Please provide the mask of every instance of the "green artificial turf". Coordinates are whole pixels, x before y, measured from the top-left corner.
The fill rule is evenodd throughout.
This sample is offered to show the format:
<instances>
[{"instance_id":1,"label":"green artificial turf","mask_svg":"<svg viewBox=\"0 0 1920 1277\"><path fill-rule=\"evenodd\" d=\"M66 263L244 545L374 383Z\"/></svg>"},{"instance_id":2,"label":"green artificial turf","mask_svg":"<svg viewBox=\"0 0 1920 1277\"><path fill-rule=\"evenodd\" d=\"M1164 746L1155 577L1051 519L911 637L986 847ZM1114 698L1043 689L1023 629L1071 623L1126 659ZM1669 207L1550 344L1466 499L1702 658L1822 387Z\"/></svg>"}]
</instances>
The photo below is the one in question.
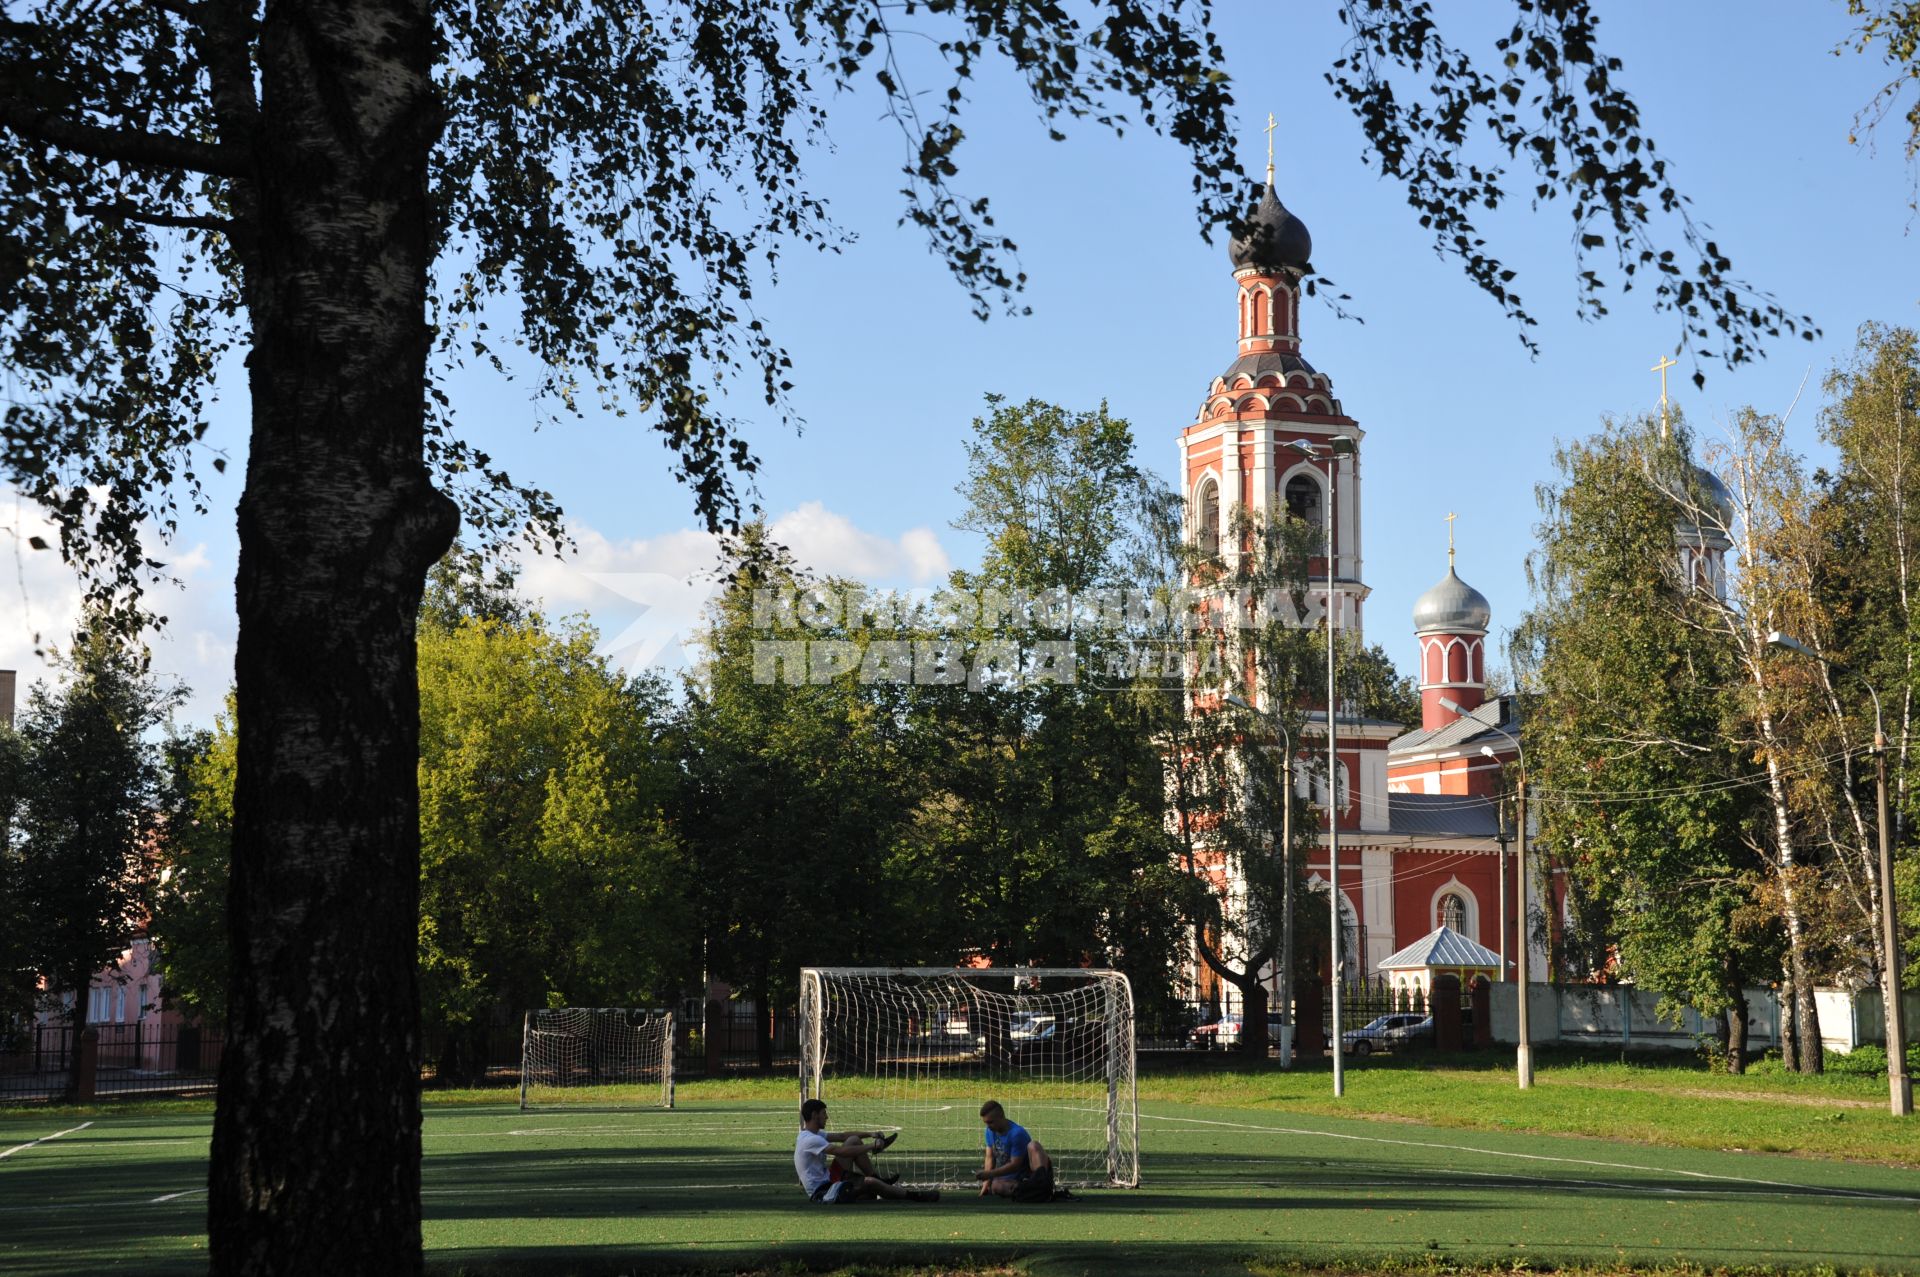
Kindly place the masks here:
<instances>
[{"instance_id":1,"label":"green artificial turf","mask_svg":"<svg viewBox=\"0 0 1920 1277\"><path fill-rule=\"evenodd\" d=\"M498 1094L428 1099L423 1203L429 1263L436 1272L473 1274L835 1270L1124 1274L1261 1273L1332 1266L1345 1271L1653 1267L1920 1272L1920 1168L1345 1117L1299 1111L1309 1101L1270 1094L1313 1076L1266 1073L1191 1079L1189 1103L1159 1097L1172 1079L1142 1087L1142 1187L1085 1192L1075 1203L1028 1207L951 1192L935 1205L812 1206L793 1181L794 1088L790 1082L683 1087L676 1111L608 1108L522 1114ZM0 1270L8 1273L191 1272L204 1269L204 1182L210 1115L206 1106L103 1110L90 1117L44 1109L0 1114L0 1169ZM1506 1098L1513 1114L1560 1103L1552 1085ZM1350 1096L1386 1084L1386 1069L1350 1074ZM1583 1104L1605 1106L1609 1085L1590 1087ZM897 1151L902 1157L917 1135L910 1124ZM1009 1109L1021 1117L1020 1094L1007 1092Z\"/></svg>"}]
</instances>

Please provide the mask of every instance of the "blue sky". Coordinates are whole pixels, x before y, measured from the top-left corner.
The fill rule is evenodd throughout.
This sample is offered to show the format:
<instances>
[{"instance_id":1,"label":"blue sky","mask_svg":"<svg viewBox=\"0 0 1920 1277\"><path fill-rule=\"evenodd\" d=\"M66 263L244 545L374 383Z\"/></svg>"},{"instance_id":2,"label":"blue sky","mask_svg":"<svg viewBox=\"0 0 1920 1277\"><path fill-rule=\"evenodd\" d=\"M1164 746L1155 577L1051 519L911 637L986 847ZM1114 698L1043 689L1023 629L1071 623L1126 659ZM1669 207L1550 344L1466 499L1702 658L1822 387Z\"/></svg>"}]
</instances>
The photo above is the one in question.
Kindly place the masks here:
<instances>
[{"instance_id":1,"label":"blue sky","mask_svg":"<svg viewBox=\"0 0 1920 1277\"><path fill-rule=\"evenodd\" d=\"M1118 139L1090 124L1051 144L1017 84L990 76L975 87L959 187L992 197L998 224L1020 244L1033 315L980 322L914 230L898 227L901 141L871 96L851 95L833 108L833 150L812 157L811 178L858 241L839 256L791 253L777 286L760 290L760 312L794 356L798 435L750 400L737 405L763 464L758 499L798 551L817 567L897 586L930 585L977 555L972 538L953 529L965 434L986 392L1089 408L1102 400L1133 423L1144 463L1172 478L1176 436L1234 350L1234 293L1223 246L1199 239L1182 153L1140 130ZM1561 205L1511 207L1483 227L1537 318L1540 357L1530 357L1497 307L1433 252L1398 189L1363 164L1360 129L1320 79L1343 40L1329 5L1227 3L1219 11L1250 172L1263 166L1265 114L1279 117L1279 192L1313 232L1315 264L1352 296L1363 325L1311 304L1304 315L1304 349L1365 429L1364 575L1372 587L1366 636L1412 668L1411 603L1445 572L1445 514L1458 511L1459 572L1492 601L1495 627L1510 626L1528 602L1523 567L1555 441L1590 433L1603 414L1649 410L1659 394L1650 366L1679 341L1678 324L1629 293L1597 324L1575 320L1571 229ZM1709 364L1704 391L1677 376L1674 397L1705 435L1741 404L1784 413L1806 377L1790 434L1817 461L1819 382L1864 320L1920 324L1920 262L1899 135L1882 137L1877 153L1847 143L1854 115L1881 80L1876 63L1831 52L1848 31L1841 3L1608 4L1601 35L1682 189L1742 275L1824 329L1816 343L1781 338L1762 363L1734 374ZM462 385L466 429L517 476L556 492L583 549L578 560L530 564L525 580L559 612L585 611L612 639L649 630L631 583L690 572L710 553L655 436L609 417L531 431L534 411L513 387ZM189 522L168 556L186 585L162 605L175 622L156 646L156 665L193 685L188 719L207 722L223 693L231 660L232 509L242 472L244 384L232 380L215 430L237 462L215 486L213 514ZM23 550L0 580L0 665L39 676L28 635L56 633L71 617L75 586L59 565ZM25 537L36 517L10 499L0 502L0 527ZM660 632L622 659L676 661ZM1491 53L1490 31L1468 34L1473 51Z\"/></svg>"}]
</instances>

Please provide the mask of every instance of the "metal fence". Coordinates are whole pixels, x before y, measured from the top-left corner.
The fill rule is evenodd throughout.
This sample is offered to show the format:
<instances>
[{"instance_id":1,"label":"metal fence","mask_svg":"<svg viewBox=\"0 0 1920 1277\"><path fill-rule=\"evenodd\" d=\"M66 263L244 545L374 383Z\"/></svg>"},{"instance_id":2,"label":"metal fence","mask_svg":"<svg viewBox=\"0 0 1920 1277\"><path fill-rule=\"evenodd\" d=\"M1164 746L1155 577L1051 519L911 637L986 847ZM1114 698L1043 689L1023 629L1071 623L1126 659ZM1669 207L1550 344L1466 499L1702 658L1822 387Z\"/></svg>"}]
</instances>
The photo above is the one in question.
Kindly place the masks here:
<instances>
[{"instance_id":1,"label":"metal fence","mask_svg":"<svg viewBox=\"0 0 1920 1277\"><path fill-rule=\"evenodd\" d=\"M681 1077L710 1076L769 1068L778 1071L798 1068L797 1009L782 1007L769 1016L746 1002L713 1003L705 1008L697 1001L676 1010L675 1074ZM483 1026L463 1026L456 1031L429 1029L424 1038L423 1081L429 1084L464 1085L517 1084L521 1065L523 1011L502 1012Z\"/></svg>"},{"instance_id":2,"label":"metal fence","mask_svg":"<svg viewBox=\"0 0 1920 1277\"><path fill-rule=\"evenodd\" d=\"M72 1096L83 1099L212 1091L217 1078L222 1044L221 1033L191 1025L136 1022L128 1024L104 1024L89 1027L90 1042L78 1041L71 1024L32 1024L0 1044L0 1102L51 1100Z\"/></svg>"},{"instance_id":3,"label":"metal fence","mask_svg":"<svg viewBox=\"0 0 1920 1277\"><path fill-rule=\"evenodd\" d=\"M90 1098L211 1092L217 1079L222 1045L221 1032L188 1025L139 1023L94 1025L91 1062L77 1059L72 1025L35 1025L0 1043L0 1103L53 1100L75 1093ZM675 1071L683 1078L798 1067L798 1012L791 1007L764 1011L750 1003L733 1001L683 1007L677 1017ZM428 1032L424 1044L422 1082L460 1085L518 1083L522 1029L517 1015L504 1014L482 1028L466 1028L455 1034ZM1140 1053L1170 1056L1238 1050L1244 1030L1244 1015L1222 1002L1169 999L1136 1008L1136 1044ZM1343 1000L1343 1028L1351 1032L1384 1013L1429 1009L1403 992L1396 996L1382 980L1346 985ZM1319 1019L1323 1048L1332 1028L1324 985L1310 993L1302 989L1298 1014ZM1269 1004L1269 1041L1277 1041L1281 1009ZM1463 999L1463 1017L1471 1024L1471 999ZM1296 1049L1313 1050L1313 1044L1296 1036Z\"/></svg>"}]
</instances>

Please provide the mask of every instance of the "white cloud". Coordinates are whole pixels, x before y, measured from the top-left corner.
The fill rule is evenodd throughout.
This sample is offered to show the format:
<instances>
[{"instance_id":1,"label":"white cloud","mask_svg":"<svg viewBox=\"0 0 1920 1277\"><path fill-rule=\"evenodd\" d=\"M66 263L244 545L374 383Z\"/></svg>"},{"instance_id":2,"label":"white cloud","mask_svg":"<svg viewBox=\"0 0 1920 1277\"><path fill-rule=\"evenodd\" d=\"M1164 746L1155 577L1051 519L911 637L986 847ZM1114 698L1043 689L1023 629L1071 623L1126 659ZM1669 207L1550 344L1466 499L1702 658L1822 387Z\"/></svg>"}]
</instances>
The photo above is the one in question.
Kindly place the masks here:
<instances>
[{"instance_id":1,"label":"white cloud","mask_svg":"<svg viewBox=\"0 0 1920 1277\"><path fill-rule=\"evenodd\" d=\"M614 538L589 525L575 523L569 527L576 549L563 559L528 552L515 555L522 589L551 615L583 614L602 632L606 651L631 669L654 665L672 670L697 658L688 647L723 562L719 538L699 530L683 529L648 538ZM236 627L233 592L234 549L224 538L171 547L149 539L179 585L164 582L149 586L148 604L169 619L165 628L150 637L155 673L185 682L190 697L177 716L182 723L211 725L232 682ZM0 669L18 670L21 699L32 682L51 677L51 669L35 649L60 649L78 622L83 594L79 580L54 549L32 550L28 539L37 536L56 546L58 534L38 507L10 491L0 498ZM919 526L892 538L862 529L847 516L810 501L774 520L769 530L808 570L892 588L941 584L951 567L949 557L933 529Z\"/></svg>"},{"instance_id":2,"label":"white cloud","mask_svg":"<svg viewBox=\"0 0 1920 1277\"><path fill-rule=\"evenodd\" d=\"M924 527L911 529L895 540L859 529L851 520L814 500L776 519L770 526L771 537L789 547L799 563L816 573L849 577L871 585L889 586L941 584L952 565L933 530Z\"/></svg>"},{"instance_id":3,"label":"white cloud","mask_svg":"<svg viewBox=\"0 0 1920 1277\"><path fill-rule=\"evenodd\" d=\"M165 627L148 637L154 673L163 679L179 679L188 689L188 700L175 714L180 723L209 724L220 709L232 680L235 626L231 562L219 562L204 541L180 551L163 545L147 530L148 543L178 583L149 583L146 604L169 619ZM65 648L80 619L83 593L78 575L59 557L57 531L39 507L14 492L0 506L0 668L17 670L21 704L31 683L52 680L55 673L43 654ZM35 551L29 542L39 536L51 548Z\"/></svg>"},{"instance_id":4,"label":"white cloud","mask_svg":"<svg viewBox=\"0 0 1920 1277\"><path fill-rule=\"evenodd\" d=\"M577 550L564 558L528 554L517 557L522 589L552 613L584 613L603 634L603 650L634 670L656 664L669 669L694 663L698 654L691 644L707 601L719 587L718 573L723 564L721 540L707 533L686 529L651 538L615 541L591 526L575 522L568 529ZM815 574L850 577L871 585L896 587L943 582L950 568L950 559L931 528L914 528L893 539L861 529L849 518L811 501L773 520L769 534L789 549L798 563Z\"/></svg>"},{"instance_id":5,"label":"white cloud","mask_svg":"<svg viewBox=\"0 0 1920 1277\"><path fill-rule=\"evenodd\" d=\"M0 509L0 668L19 670L22 694L29 682L44 675L47 665L35 649L58 648L65 643L79 614L82 593L78 580L57 553L58 533L52 523L37 506L16 495ZM49 548L35 550L31 545L32 538L40 538Z\"/></svg>"}]
</instances>

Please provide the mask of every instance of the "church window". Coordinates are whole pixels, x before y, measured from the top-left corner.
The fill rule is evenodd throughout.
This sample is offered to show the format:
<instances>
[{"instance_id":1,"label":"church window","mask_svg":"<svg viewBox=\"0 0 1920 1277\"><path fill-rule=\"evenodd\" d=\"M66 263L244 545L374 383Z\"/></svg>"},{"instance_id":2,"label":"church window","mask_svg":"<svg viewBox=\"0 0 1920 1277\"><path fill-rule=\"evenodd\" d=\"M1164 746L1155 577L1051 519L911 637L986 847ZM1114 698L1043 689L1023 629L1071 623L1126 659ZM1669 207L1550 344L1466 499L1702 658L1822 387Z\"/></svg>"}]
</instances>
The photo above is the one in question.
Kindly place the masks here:
<instances>
[{"instance_id":1,"label":"church window","mask_svg":"<svg viewBox=\"0 0 1920 1277\"><path fill-rule=\"evenodd\" d=\"M1343 762L1338 767L1337 791L1340 809L1344 813L1352 805L1352 793L1350 772L1347 764ZM1315 803L1324 808L1327 804L1326 774L1323 765L1314 773L1312 784L1312 798Z\"/></svg>"},{"instance_id":2,"label":"church window","mask_svg":"<svg viewBox=\"0 0 1920 1277\"><path fill-rule=\"evenodd\" d=\"M1219 498L1217 485L1210 479L1202 484L1198 497L1196 515L1196 544L1203 553L1214 555L1219 553L1220 529Z\"/></svg>"},{"instance_id":3,"label":"church window","mask_svg":"<svg viewBox=\"0 0 1920 1277\"><path fill-rule=\"evenodd\" d=\"M1313 478L1300 473L1287 481L1284 492L1284 497L1288 511L1292 516L1303 520L1311 526L1318 527L1324 523L1321 485Z\"/></svg>"},{"instance_id":4,"label":"church window","mask_svg":"<svg viewBox=\"0 0 1920 1277\"><path fill-rule=\"evenodd\" d=\"M1466 906L1464 900L1456 893L1448 892L1439 899L1437 911L1439 924L1458 932L1464 933L1466 926Z\"/></svg>"}]
</instances>

